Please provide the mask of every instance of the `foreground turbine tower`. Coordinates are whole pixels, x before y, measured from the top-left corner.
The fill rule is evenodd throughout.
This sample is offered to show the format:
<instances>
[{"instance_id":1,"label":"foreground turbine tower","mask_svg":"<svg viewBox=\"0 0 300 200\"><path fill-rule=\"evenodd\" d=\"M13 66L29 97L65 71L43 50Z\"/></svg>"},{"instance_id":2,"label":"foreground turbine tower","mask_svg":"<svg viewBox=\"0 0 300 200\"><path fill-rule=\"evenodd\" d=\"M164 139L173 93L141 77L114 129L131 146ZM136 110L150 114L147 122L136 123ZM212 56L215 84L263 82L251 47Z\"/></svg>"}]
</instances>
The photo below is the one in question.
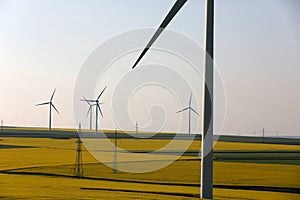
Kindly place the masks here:
<instances>
[{"instance_id":1,"label":"foreground turbine tower","mask_svg":"<svg viewBox=\"0 0 300 200\"><path fill-rule=\"evenodd\" d=\"M206 0L206 18L205 41L205 49L206 55L204 56L205 62L204 60L205 70L204 74L205 80L204 87L203 116L203 132L202 136L201 159L201 197L211 199L213 198L213 118L214 120L213 114L214 110L213 109L214 77L213 72L214 74L214 0Z\"/></svg>"},{"instance_id":2,"label":"foreground turbine tower","mask_svg":"<svg viewBox=\"0 0 300 200\"><path fill-rule=\"evenodd\" d=\"M49 132L52 133L52 127L51 129L52 119L52 106L59 115L59 112L58 111L52 102L54 95L56 91L56 90L55 88L54 92L53 92L49 102L41 103L36 105L36 106L45 105L49 104Z\"/></svg>"},{"instance_id":3,"label":"foreground turbine tower","mask_svg":"<svg viewBox=\"0 0 300 200\"><path fill-rule=\"evenodd\" d=\"M201 185L200 194L201 198L213 199L213 58L214 46L213 42L214 32L214 0L206 0L206 18L205 41L205 49L206 53L204 63L205 67L204 82L204 92L203 111L203 132L202 136L201 157ZM176 2L161 24L158 29L150 40L145 48L134 64L132 68L136 67L139 62L162 32L177 13L188 0L177 0Z\"/></svg>"}]
</instances>

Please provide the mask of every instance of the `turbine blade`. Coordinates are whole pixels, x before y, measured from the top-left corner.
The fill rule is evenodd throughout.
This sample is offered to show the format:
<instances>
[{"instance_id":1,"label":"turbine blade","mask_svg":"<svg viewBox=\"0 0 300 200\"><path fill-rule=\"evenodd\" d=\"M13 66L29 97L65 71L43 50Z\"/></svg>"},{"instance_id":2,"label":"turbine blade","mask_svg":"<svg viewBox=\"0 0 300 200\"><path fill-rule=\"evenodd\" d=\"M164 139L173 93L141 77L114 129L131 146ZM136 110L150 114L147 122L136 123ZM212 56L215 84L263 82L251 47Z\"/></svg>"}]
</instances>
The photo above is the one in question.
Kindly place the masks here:
<instances>
[{"instance_id":1,"label":"turbine blade","mask_svg":"<svg viewBox=\"0 0 300 200\"><path fill-rule=\"evenodd\" d=\"M190 108L191 110L199 116L201 117L201 115L191 107Z\"/></svg>"},{"instance_id":2,"label":"turbine blade","mask_svg":"<svg viewBox=\"0 0 300 200\"><path fill-rule=\"evenodd\" d=\"M88 109L86 117L88 117L89 113L91 112L92 106L90 105L89 109Z\"/></svg>"},{"instance_id":3,"label":"turbine blade","mask_svg":"<svg viewBox=\"0 0 300 200\"><path fill-rule=\"evenodd\" d=\"M87 100L83 95L83 99L80 99L80 101L84 101L88 103L90 106L91 104L89 100Z\"/></svg>"},{"instance_id":4,"label":"turbine blade","mask_svg":"<svg viewBox=\"0 0 300 200\"><path fill-rule=\"evenodd\" d=\"M189 107L185 108L176 112L177 113L183 112L184 111L188 109L188 108Z\"/></svg>"},{"instance_id":5,"label":"turbine blade","mask_svg":"<svg viewBox=\"0 0 300 200\"><path fill-rule=\"evenodd\" d=\"M191 92L189 103L190 108L191 106L192 98L192 94Z\"/></svg>"},{"instance_id":6,"label":"turbine blade","mask_svg":"<svg viewBox=\"0 0 300 200\"><path fill-rule=\"evenodd\" d=\"M106 90L107 86L106 86L99 95L97 99L98 101L99 99L105 90Z\"/></svg>"},{"instance_id":7,"label":"turbine blade","mask_svg":"<svg viewBox=\"0 0 300 200\"><path fill-rule=\"evenodd\" d=\"M136 67L136 66L149 49L159 36L162 32L167 26L173 18L178 12L186 2L188 0L177 0L176 2L171 9L160 25L158 29L157 29L155 33L150 40L143 51L134 64L132 68L132 69Z\"/></svg>"},{"instance_id":8,"label":"turbine blade","mask_svg":"<svg viewBox=\"0 0 300 200\"><path fill-rule=\"evenodd\" d=\"M96 100L91 100L79 99L80 101L89 102L96 102Z\"/></svg>"},{"instance_id":9,"label":"turbine blade","mask_svg":"<svg viewBox=\"0 0 300 200\"><path fill-rule=\"evenodd\" d=\"M54 90L50 99L50 103L53 99L54 95L56 91L56 87L55 90Z\"/></svg>"},{"instance_id":10,"label":"turbine blade","mask_svg":"<svg viewBox=\"0 0 300 200\"><path fill-rule=\"evenodd\" d=\"M97 104L97 108L96 109L98 108L102 117L103 117L103 114L99 105L100 104Z\"/></svg>"},{"instance_id":11,"label":"turbine blade","mask_svg":"<svg viewBox=\"0 0 300 200\"><path fill-rule=\"evenodd\" d=\"M51 102L47 102L43 103L37 104L35 106L45 105L50 103Z\"/></svg>"},{"instance_id":12,"label":"turbine blade","mask_svg":"<svg viewBox=\"0 0 300 200\"><path fill-rule=\"evenodd\" d=\"M55 109L58 114L60 114L58 110L56 108L52 102L51 105L54 109Z\"/></svg>"}]
</instances>

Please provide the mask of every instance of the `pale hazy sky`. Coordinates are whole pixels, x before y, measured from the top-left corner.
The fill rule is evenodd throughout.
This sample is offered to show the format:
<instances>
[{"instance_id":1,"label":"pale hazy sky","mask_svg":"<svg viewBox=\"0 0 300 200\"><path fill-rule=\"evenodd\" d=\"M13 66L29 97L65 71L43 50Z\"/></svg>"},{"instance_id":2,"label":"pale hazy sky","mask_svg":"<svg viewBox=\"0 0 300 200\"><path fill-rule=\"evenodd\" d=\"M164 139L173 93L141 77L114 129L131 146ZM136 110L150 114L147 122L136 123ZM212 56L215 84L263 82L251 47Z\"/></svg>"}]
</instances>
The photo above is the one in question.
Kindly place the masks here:
<instances>
[{"instance_id":1,"label":"pale hazy sky","mask_svg":"<svg viewBox=\"0 0 300 200\"><path fill-rule=\"evenodd\" d=\"M58 88L54 101L61 114L53 116L53 127L73 127L73 92L76 78L82 65L92 51L105 41L118 34L140 28L156 28L160 23L175 1L169 0L90 0L84 1L64 0L0 0L0 117L6 125L33 126L48 126L48 107L34 107L35 104L48 100L54 88ZM265 128L268 134L272 134L299 135L300 125L300 0L215 0L215 61L223 79L226 96L226 116L222 133L261 133L261 129ZM168 28L187 36L203 46L204 31L204 0L189 0L170 24ZM168 115L170 123L166 126L166 130L173 130L172 124L176 124L181 120L186 126L186 113L180 117L170 111ZM115 128L115 124L110 120L104 117L101 121L101 126L107 128ZM149 119L139 112L141 126L145 126L149 123ZM174 101L167 110L174 108L174 112L181 108ZM108 116L112 109L103 106L104 116ZM109 101L109 91L102 101ZM159 105L160 98L154 98ZM185 125L179 130L186 131ZM189 96L183 97L187 103ZM197 117L193 116L195 124ZM129 110L135 109L131 106Z\"/></svg>"}]
</instances>

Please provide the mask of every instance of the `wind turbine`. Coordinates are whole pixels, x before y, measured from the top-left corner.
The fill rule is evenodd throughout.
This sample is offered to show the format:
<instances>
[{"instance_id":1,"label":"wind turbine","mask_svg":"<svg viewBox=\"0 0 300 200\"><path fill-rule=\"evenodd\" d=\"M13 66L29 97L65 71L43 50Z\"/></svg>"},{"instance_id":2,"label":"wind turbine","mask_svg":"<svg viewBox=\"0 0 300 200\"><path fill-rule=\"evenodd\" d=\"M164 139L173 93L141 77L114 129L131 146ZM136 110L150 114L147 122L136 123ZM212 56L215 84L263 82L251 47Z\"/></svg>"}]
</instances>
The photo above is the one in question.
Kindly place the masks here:
<instances>
[{"instance_id":1,"label":"wind turbine","mask_svg":"<svg viewBox=\"0 0 300 200\"><path fill-rule=\"evenodd\" d=\"M203 99L204 97L202 113L203 119L203 132L202 136L201 157L201 180L200 197L203 198L213 199L213 70L214 36L214 0L206 0L206 18L205 41L205 50L206 54L204 57L204 63L205 67L204 76L204 90ZM132 68L136 67L139 62L162 32L173 18L188 0L177 0L161 24L148 43L143 51L134 64Z\"/></svg>"},{"instance_id":2,"label":"wind turbine","mask_svg":"<svg viewBox=\"0 0 300 200\"><path fill-rule=\"evenodd\" d=\"M80 100L83 101L84 101L88 103L89 107L86 117L90 114L90 130L92 130L92 115L93 117L92 111L92 107L98 105L96 104L91 104L83 95L83 99ZM101 102L100 104L102 104Z\"/></svg>"},{"instance_id":3,"label":"wind turbine","mask_svg":"<svg viewBox=\"0 0 300 200\"><path fill-rule=\"evenodd\" d=\"M85 101L89 103L95 103L96 109L96 123L95 127L96 131L96 135L98 132L98 110L103 118L103 114L101 110L100 104L103 104L99 102L100 97L101 97L105 90L106 90L107 86L101 91L101 92L98 97L94 100L90 100L86 99L82 100Z\"/></svg>"},{"instance_id":4,"label":"wind turbine","mask_svg":"<svg viewBox=\"0 0 300 200\"><path fill-rule=\"evenodd\" d=\"M189 102L189 106L176 112L177 113L179 113L187 110L189 111L188 115L189 113L188 124L188 134L191 134L191 111L192 111L199 116L201 116L200 114L191 107L192 97L192 93L190 96Z\"/></svg>"},{"instance_id":5,"label":"wind turbine","mask_svg":"<svg viewBox=\"0 0 300 200\"><path fill-rule=\"evenodd\" d=\"M56 108L52 102L54 95L56 91L56 88L53 92L49 102L46 102L38 104L35 106L45 105L49 104L49 110L50 108L49 113L49 130L51 134L52 132L51 126L52 122L52 106L59 115L59 112Z\"/></svg>"}]
</instances>

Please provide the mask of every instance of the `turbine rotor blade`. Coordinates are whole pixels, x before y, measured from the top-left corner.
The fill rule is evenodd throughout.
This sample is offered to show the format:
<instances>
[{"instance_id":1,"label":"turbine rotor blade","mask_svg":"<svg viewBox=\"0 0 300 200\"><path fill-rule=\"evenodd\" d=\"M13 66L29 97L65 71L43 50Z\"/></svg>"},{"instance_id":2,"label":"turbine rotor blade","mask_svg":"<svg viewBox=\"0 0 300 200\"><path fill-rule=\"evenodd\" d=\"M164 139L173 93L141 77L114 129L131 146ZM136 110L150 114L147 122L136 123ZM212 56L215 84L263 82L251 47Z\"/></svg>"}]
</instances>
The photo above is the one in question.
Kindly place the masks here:
<instances>
[{"instance_id":1,"label":"turbine rotor blade","mask_svg":"<svg viewBox=\"0 0 300 200\"><path fill-rule=\"evenodd\" d=\"M90 109L88 109L86 117L88 117L89 113L91 112L92 106L91 104L89 108Z\"/></svg>"},{"instance_id":2,"label":"turbine rotor blade","mask_svg":"<svg viewBox=\"0 0 300 200\"><path fill-rule=\"evenodd\" d=\"M189 106L191 107L192 98L192 94L190 95Z\"/></svg>"},{"instance_id":3,"label":"turbine rotor blade","mask_svg":"<svg viewBox=\"0 0 300 200\"><path fill-rule=\"evenodd\" d=\"M98 108L102 117L103 117L103 114L99 105L100 104L96 104L97 108L96 109Z\"/></svg>"},{"instance_id":4,"label":"turbine rotor blade","mask_svg":"<svg viewBox=\"0 0 300 200\"><path fill-rule=\"evenodd\" d=\"M189 109L189 107L188 107L186 108L185 108L176 112L177 113L179 113Z\"/></svg>"},{"instance_id":5,"label":"turbine rotor blade","mask_svg":"<svg viewBox=\"0 0 300 200\"><path fill-rule=\"evenodd\" d=\"M51 105L55 110L58 114L60 114L58 110L56 108L53 103L50 103Z\"/></svg>"},{"instance_id":6,"label":"turbine rotor blade","mask_svg":"<svg viewBox=\"0 0 300 200\"><path fill-rule=\"evenodd\" d=\"M83 99L80 99L80 101L84 101L88 103L90 105L91 105L89 100L87 100L83 95Z\"/></svg>"},{"instance_id":7,"label":"turbine rotor blade","mask_svg":"<svg viewBox=\"0 0 300 200\"><path fill-rule=\"evenodd\" d=\"M199 116L201 117L201 115L191 107L190 108L191 110Z\"/></svg>"},{"instance_id":8,"label":"turbine rotor blade","mask_svg":"<svg viewBox=\"0 0 300 200\"><path fill-rule=\"evenodd\" d=\"M95 100L87 100L81 99L81 101L90 102L98 102Z\"/></svg>"},{"instance_id":9,"label":"turbine rotor blade","mask_svg":"<svg viewBox=\"0 0 300 200\"><path fill-rule=\"evenodd\" d=\"M35 106L45 105L50 103L51 102L47 102L43 103L37 104Z\"/></svg>"},{"instance_id":10,"label":"turbine rotor blade","mask_svg":"<svg viewBox=\"0 0 300 200\"><path fill-rule=\"evenodd\" d=\"M146 53L159 36L162 32L167 26L173 18L178 12L186 2L188 0L177 0L176 2L171 9L160 25L159 27L154 34L146 46L143 51L134 64L132 68L132 69L136 67L136 66Z\"/></svg>"},{"instance_id":11,"label":"turbine rotor blade","mask_svg":"<svg viewBox=\"0 0 300 200\"><path fill-rule=\"evenodd\" d=\"M56 91L56 87L55 90L54 90L50 99L50 103L53 99L54 95Z\"/></svg>"},{"instance_id":12,"label":"turbine rotor blade","mask_svg":"<svg viewBox=\"0 0 300 200\"><path fill-rule=\"evenodd\" d=\"M106 86L99 95L97 99L97 102L101 96L106 89L108 87Z\"/></svg>"}]
</instances>

